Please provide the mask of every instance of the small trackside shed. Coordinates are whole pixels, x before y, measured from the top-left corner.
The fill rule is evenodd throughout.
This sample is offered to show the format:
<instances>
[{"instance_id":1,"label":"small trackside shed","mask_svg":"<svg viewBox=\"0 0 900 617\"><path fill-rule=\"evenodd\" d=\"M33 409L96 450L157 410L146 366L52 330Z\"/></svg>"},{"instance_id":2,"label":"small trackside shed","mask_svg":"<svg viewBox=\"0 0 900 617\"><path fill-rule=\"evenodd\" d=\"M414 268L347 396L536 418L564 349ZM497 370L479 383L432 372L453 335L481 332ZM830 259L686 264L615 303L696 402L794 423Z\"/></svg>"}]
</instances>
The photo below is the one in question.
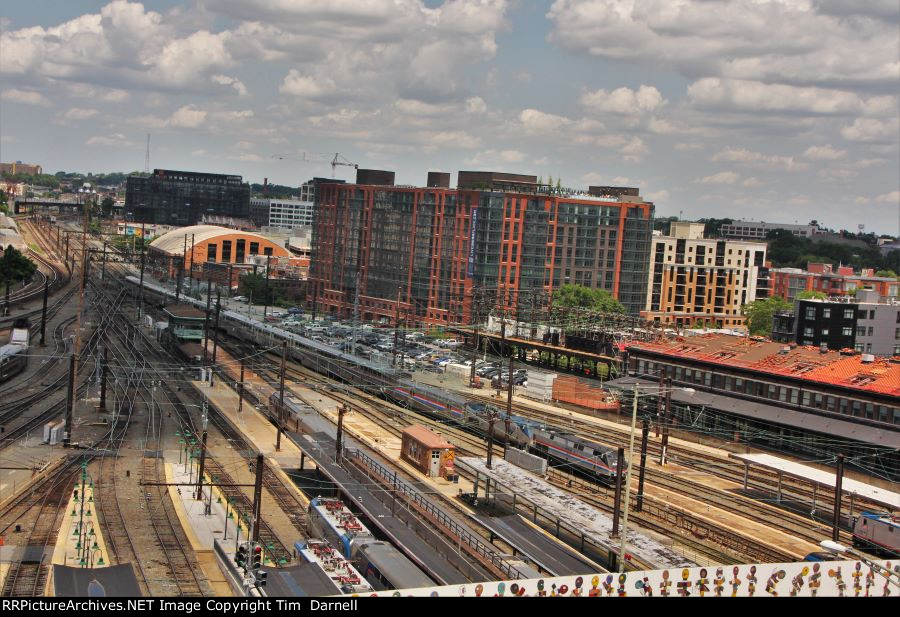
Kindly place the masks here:
<instances>
[{"instance_id":1,"label":"small trackside shed","mask_svg":"<svg viewBox=\"0 0 900 617\"><path fill-rule=\"evenodd\" d=\"M442 477L452 480L456 477L454 469L455 446L440 435L420 425L414 425L405 429L402 434L401 458L410 463L426 475L432 477Z\"/></svg>"}]
</instances>

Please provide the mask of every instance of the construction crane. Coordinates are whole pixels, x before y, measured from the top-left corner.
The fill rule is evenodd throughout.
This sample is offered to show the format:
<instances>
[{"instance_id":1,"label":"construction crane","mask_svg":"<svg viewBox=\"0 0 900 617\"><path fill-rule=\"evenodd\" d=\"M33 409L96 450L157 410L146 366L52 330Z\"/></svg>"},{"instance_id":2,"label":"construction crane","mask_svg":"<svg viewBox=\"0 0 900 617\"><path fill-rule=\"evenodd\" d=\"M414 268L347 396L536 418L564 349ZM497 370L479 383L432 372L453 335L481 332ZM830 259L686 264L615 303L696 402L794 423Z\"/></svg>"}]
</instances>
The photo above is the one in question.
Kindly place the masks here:
<instances>
[{"instance_id":1,"label":"construction crane","mask_svg":"<svg viewBox=\"0 0 900 617\"><path fill-rule=\"evenodd\" d=\"M358 164L351 162L339 153L310 153L303 151L298 159L297 155L285 154L276 154L271 157L281 160L298 160L304 162L329 162L332 168L332 178L335 178L336 166L348 166L358 170Z\"/></svg>"}]
</instances>

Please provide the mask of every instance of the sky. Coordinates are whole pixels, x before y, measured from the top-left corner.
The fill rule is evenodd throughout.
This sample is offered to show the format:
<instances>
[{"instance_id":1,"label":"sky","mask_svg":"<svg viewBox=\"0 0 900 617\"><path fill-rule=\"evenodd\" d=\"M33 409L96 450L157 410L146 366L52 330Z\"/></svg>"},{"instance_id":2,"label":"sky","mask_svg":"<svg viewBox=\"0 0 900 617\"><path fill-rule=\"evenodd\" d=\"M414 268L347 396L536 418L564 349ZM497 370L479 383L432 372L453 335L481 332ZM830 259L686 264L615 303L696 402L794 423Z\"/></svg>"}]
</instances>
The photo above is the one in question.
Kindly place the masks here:
<instances>
[{"instance_id":1,"label":"sky","mask_svg":"<svg viewBox=\"0 0 900 617\"><path fill-rule=\"evenodd\" d=\"M898 235L900 223L900 6L897 0L320 0L161 0L156 3L33 0L5 4L0 22L0 160L40 163L46 171L112 172L142 170L150 133L150 167L240 174L248 181L296 185L314 176L330 176L333 153L364 168L395 170L398 184L424 185L427 171L487 170L534 174L580 190L592 184L638 186L644 198L655 202L657 216L710 217L806 223L813 219L830 228ZM337 167L335 176L353 181L352 167Z\"/></svg>"}]
</instances>

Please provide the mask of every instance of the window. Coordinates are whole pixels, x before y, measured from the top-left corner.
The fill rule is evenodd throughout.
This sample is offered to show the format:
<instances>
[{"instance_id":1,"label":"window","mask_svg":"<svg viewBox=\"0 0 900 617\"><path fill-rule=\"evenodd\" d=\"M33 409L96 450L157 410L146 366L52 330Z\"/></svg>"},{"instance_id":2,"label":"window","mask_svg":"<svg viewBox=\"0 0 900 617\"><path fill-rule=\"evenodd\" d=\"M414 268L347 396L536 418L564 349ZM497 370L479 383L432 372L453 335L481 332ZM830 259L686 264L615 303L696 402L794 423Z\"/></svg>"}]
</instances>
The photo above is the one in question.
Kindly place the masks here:
<instances>
[{"instance_id":1,"label":"window","mask_svg":"<svg viewBox=\"0 0 900 617\"><path fill-rule=\"evenodd\" d=\"M851 327L845 327L843 328L842 329L842 335L845 336L852 336L853 331Z\"/></svg>"},{"instance_id":2,"label":"window","mask_svg":"<svg viewBox=\"0 0 900 617\"><path fill-rule=\"evenodd\" d=\"M207 246L207 262L215 262L217 253L217 244L209 243Z\"/></svg>"},{"instance_id":3,"label":"window","mask_svg":"<svg viewBox=\"0 0 900 617\"><path fill-rule=\"evenodd\" d=\"M844 319L853 319L853 309L845 309L844 314Z\"/></svg>"},{"instance_id":4,"label":"window","mask_svg":"<svg viewBox=\"0 0 900 617\"><path fill-rule=\"evenodd\" d=\"M815 313L815 307L807 307L806 310L806 319L813 320L814 320L816 316Z\"/></svg>"},{"instance_id":5,"label":"window","mask_svg":"<svg viewBox=\"0 0 900 617\"><path fill-rule=\"evenodd\" d=\"M222 254L221 261L227 263L231 263L231 252L232 242L229 240L222 240Z\"/></svg>"},{"instance_id":6,"label":"window","mask_svg":"<svg viewBox=\"0 0 900 617\"><path fill-rule=\"evenodd\" d=\"M830 308L827 308L823 309L823 318L828 320L831 316L831 310Z\"/></svg>"}]
</instances>

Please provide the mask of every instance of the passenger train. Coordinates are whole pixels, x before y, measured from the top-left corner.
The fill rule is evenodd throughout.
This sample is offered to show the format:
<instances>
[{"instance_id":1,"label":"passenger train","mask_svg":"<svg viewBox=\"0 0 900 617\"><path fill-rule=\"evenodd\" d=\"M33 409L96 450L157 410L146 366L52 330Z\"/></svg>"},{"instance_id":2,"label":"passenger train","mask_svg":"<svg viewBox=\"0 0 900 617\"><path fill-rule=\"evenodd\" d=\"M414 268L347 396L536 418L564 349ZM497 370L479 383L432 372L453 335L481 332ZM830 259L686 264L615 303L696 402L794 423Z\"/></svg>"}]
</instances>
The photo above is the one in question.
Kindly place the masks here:
<instances>
[{"instance_id":1,"label":"passenger train","mask_svg":"<svg viewBox=\"0 0 900 617\"><path fill-rule=\"evenodd\" d=\"M353 564L367 582L377 590L414 588L434 585L434 582L403 554L388 542L377 540L372 533L346 506L340 499L325 497L316 497L310 502L308 523L310 534L323 539L337 549L341 556Z\"/></svg>"},{"instance_id":2,"label":"passenger train","mask_svg":"<svg viewBox=\"0 0 900 617\"><path fill-rule=\"evenodd\" d=\"M7 380L23 371L27 367L30 331L28 319L18 319L14 322L9 344L0 347L0 383Z\"/></svg>"},{"instance_id":3,"label":"passenger train","mask_svg":"<svg viewBox=\"0 0 900 617\"><path fill-rule=\"evenodd\" d=\"M488 418L490 411L484 403L468 401L465 397L414 381L408 373L343 352L336 348L267 323L263 323L233 311L220 311L219 327L230 335L264 346L274 347L282 341L288 341L288 354L291 359L321 374L380 395L394 402L444 421L450 421L480 435L487 435L489 428ZM495 439L523 449L529 449L604 482L614 480L616 450L563 432L552 430L529 419L513 415L508 423L504 414L494 424ZM174 292L144 281L144 295L167 300L174 297ZM308 412L309 408L292 397L286 397L287 419ZM183 301L205 310L205 302L182 296ZM278 397L276 393L269 402L274 410L278 411ZM135 286L140 283L136 277L127 276L128 283Z\"/></svg>"},{"instance_id":4,"label":"passenger train","mask_svg":"<svg viewBox=\"0 0 900 617\"><path fill-rule=\"evenodd\" d=\"M867 548L891 557L900 557L900 516L883 513L864 512L853 519L853 542L854 546Z\"/></svg>"}]
</instances>

